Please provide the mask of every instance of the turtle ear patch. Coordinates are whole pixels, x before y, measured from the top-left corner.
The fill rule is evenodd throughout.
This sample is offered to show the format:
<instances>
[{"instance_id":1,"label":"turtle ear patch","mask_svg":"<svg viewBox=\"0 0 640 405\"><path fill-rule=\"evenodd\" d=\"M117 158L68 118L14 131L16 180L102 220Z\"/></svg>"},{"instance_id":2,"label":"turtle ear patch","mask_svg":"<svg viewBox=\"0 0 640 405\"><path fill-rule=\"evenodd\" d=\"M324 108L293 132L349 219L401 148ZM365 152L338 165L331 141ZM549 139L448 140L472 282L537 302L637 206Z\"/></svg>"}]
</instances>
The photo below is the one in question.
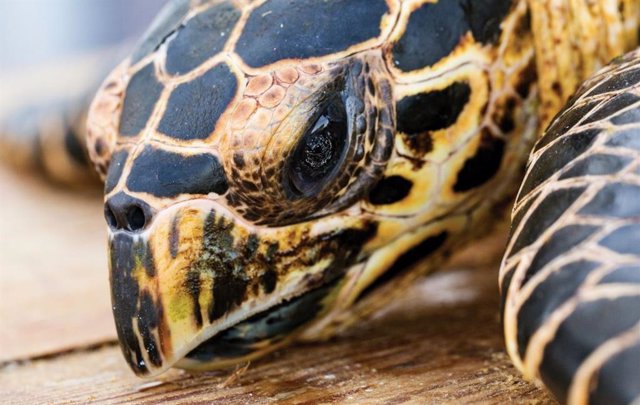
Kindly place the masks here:
<instances>
[{"instance_id":1,"label":"turtle ear patch","mask_svg":"<svg viewBox=\"0 0 640 405\"><path fill-rule=\"evenodd\" d=\"M389 205L400 201L407 197L412 189L413 183L402 176L395 175L383 178L371 191L369 194L369 202L375 205Z\"/></svg>"},{"instance_id":2,"label":"turtle ear patch","mask_svg":"<svg viewBox=\"0 0 640 405\"><path fill-rule=\"evenodd\" d=\"M458 175L456 182L453 188L454 192L465 192L484 184L492 178L497 173L500 168L505 148L505 141L487 134L482 136L482 139L475 155L466 160Z\"/></svg>"},{"instance_id":3,"label":"turtle ear patch","mask_svg":"<svg viewBox=\"0 0 640 405\"><path fill-rule=\"evenodd\" d=\"M396 106L398 125L398 131L410 135L415 135L430 131L440 130L448 127L455 123L465 106L469 101L471 93L471 89L468 83L462 82L456 82L441 90L437 90L405 97L400 100Z\"/></svg>"}]
</instances>

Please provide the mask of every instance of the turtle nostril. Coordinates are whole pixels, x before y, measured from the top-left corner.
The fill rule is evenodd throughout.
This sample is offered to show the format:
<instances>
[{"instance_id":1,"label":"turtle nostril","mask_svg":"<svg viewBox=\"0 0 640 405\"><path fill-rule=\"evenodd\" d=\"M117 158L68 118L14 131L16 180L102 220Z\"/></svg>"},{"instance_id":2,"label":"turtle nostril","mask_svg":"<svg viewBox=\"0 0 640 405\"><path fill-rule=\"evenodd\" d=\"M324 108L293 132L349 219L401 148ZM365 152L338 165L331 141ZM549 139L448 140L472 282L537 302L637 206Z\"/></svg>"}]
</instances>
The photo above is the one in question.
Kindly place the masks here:
<instances>
[{"instance_id":1,"label":"turtle nostril","mask_svg":"<svg viewBox=\"0 0 640 405\"><path fill-rule=\"evenodd\" d=\"M104 212L106 221L109 227L116 229L118 228L118 223L117 219L115 215L109 206L110 205L105 205L105 209Z\"/></svg>"},{"instance_id":2,"label":"turtle nostril","mask_svg":"<svg viewBox=\"0 0 640 405\"><path fill-rule=\"evenodd\" d=\"M146 222L146 218L143 209L138 206L132 206L127 213L127 217L128 229L132 231L136 231L141 229L145 227Z\"/></svg>"},{"instance_id":3,"label":"turtle nostril","mask_svg":"<svg viewBox=\"0 0 640 405\"><path fill-rule=\"evenodd\" d=\"M105 205L105 217L109 227L113 230L124 230L132 232L138 231L146 227L150 222L153 214L150 206L143 201L121 192L110 198Z\"/></svg>"}]
</instances>

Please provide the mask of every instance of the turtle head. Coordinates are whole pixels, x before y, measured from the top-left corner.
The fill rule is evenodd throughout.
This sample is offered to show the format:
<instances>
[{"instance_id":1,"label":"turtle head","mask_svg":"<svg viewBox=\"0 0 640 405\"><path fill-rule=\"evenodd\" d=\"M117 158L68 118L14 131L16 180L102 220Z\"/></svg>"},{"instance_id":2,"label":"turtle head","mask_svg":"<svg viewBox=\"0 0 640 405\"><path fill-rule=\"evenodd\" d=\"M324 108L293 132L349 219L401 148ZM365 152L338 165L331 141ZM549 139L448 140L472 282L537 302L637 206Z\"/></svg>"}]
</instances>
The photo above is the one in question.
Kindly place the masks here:
<instances>
[{"instance_id":1,"label":"turtle head","mask_svg":"<svg viewBox=\"0 0 640 405\"><path fill-rule=\"evenodd\" d=\"M470 223L492 207L494 200L479 191L489 188L498 199L505 184L490 182L500 167L504 142L482 126L497 109L488 106L488 67L467 62L482 52L496 52L473 41L468 32L448 61L413 72L404 73L411 37L396 47L388 45L410 27L409 11L400 13L398 2L382 0L306 1L299 7L283 0L256 2L239 10L235 1L177 1L170 2L133 54L107 77L92 105L88 124L90 156L105 180L105 216L109 226L110 276L114 317L123 353L136 374L156 374L172 366L197 369L222 367L265 354L301 334L317 338L344 321L345 311L361 297L390 296L377 283L420 256L446 249L453 233L463 234Z\"/></svg>"},{"instance_id":2,"label":"turtle head","mask_svg":"<svg viewBox=\"0 0 640 405\"><path fill-rule=\"evenodd\" d=\"M131 367L140 375L154 375L174 365L193 369L221 367L264 354L291 339L306 324L328 310L348 272L369 256L368 244L376 237L378 222L364 214L360 200L382 176L394 146L394 110L391 89L379 50L346 57L344 52L320 60L287 58L256 68L241 58L243 46L233 55L227 52L199 57L183 43L198 26L198 19L211 22L211 15L225 16L224 25L240 17L240 12L227 3L188 12L176 1L171 12L162 17L133 56L116 68L103 84L91 108L89 123L89 148L94 163L105 180L105 215L109 228L110 275L113 311L122 351ZM157 33L184 18L188 21L167 37ZM242 44L243 37L232 39Z\"/></svg>"}]
</instances>

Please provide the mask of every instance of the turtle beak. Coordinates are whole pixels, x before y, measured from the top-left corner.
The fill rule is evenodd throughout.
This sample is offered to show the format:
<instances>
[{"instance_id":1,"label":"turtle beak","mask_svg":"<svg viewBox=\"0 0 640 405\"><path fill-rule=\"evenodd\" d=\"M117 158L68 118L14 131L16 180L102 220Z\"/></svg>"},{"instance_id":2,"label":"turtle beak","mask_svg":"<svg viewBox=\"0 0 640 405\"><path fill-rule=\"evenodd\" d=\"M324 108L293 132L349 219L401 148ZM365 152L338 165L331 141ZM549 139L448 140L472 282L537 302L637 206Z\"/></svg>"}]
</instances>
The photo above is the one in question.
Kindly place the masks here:
<instances>
[{"instance_id":1,"label":"turtle beak","mask_svg":"<svg viewBox=\"0 0 640 405\"><path fill-rule=\"evenodd\" d=\"M144 238L120 232L110 237L110 272L112 308L119 340L125 359L136 374L141 375L153 374L156 369L158 373L166 368L167 353L171 353L171 333L166 321L162 299L157 290L155 266L151 250Z\"/></svg>"},{"instance_id":2,"label":"turtle beak","mask_svg":"<svg viewBox=\"0 0 640 405\"><path fill-rule=\"evenodd\" d=\"M262 292L259 285L262 274L249 258L258 255L255 236L203 202L195 202L159 211L150 226L141 233L115 232L110 236L110 272L112 307L119 340L125 359L137 375L156 375L171 367L201 343L220 331L237 323L254 312L244 305L251 303L252 308L264 308L274 304L273 297Z\"/></svg>"},{"instance_id":3,"label":"turtle beak","mask_svg":"<svg viewBox=\"0 0 640 405\"><path fill-rule=\"evenodd\" d=\"M158 374L173 366L203 369L220 368L271 351L275 344L289 339L292 331L320 312L332 289L320 289L328 285L335 286L346 266L357 254L361 245L353 244L353 249L338 249L346 244L343 237L353 238L354 232L314 235L312 230L299 227L258 230L234 221L230 215L221 214L221 209L208 200L192 200L158 212L150 226L141 233L113 232L109 237L112 307L118 336L124 356L135 373L141 376Z\"/></svg>"}]
</instances>

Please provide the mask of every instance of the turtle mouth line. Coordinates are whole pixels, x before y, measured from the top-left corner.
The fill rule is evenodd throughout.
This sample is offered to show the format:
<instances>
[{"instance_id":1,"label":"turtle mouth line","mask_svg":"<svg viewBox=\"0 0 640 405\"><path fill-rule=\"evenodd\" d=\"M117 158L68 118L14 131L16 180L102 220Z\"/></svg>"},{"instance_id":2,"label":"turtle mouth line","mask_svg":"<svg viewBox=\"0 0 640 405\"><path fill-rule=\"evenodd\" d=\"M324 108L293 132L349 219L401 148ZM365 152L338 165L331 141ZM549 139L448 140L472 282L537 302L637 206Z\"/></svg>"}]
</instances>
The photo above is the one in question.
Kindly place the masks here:
<instances>
[{"instance_id":1,"label":"turtle mouth line","mask_svg":"<svg viewBox=\"0 0 640 405\"><path fill-rule=\"evenodd\" d=\"M261 356L278 348L292 338L301 327L315 318L323 311L325 299L339 282L339 278L306 293L269 308L219 332L193 349L181 360L175 365L186 368L204 368L211 369L222 368Z\"/></svg>"}]
</instances>

